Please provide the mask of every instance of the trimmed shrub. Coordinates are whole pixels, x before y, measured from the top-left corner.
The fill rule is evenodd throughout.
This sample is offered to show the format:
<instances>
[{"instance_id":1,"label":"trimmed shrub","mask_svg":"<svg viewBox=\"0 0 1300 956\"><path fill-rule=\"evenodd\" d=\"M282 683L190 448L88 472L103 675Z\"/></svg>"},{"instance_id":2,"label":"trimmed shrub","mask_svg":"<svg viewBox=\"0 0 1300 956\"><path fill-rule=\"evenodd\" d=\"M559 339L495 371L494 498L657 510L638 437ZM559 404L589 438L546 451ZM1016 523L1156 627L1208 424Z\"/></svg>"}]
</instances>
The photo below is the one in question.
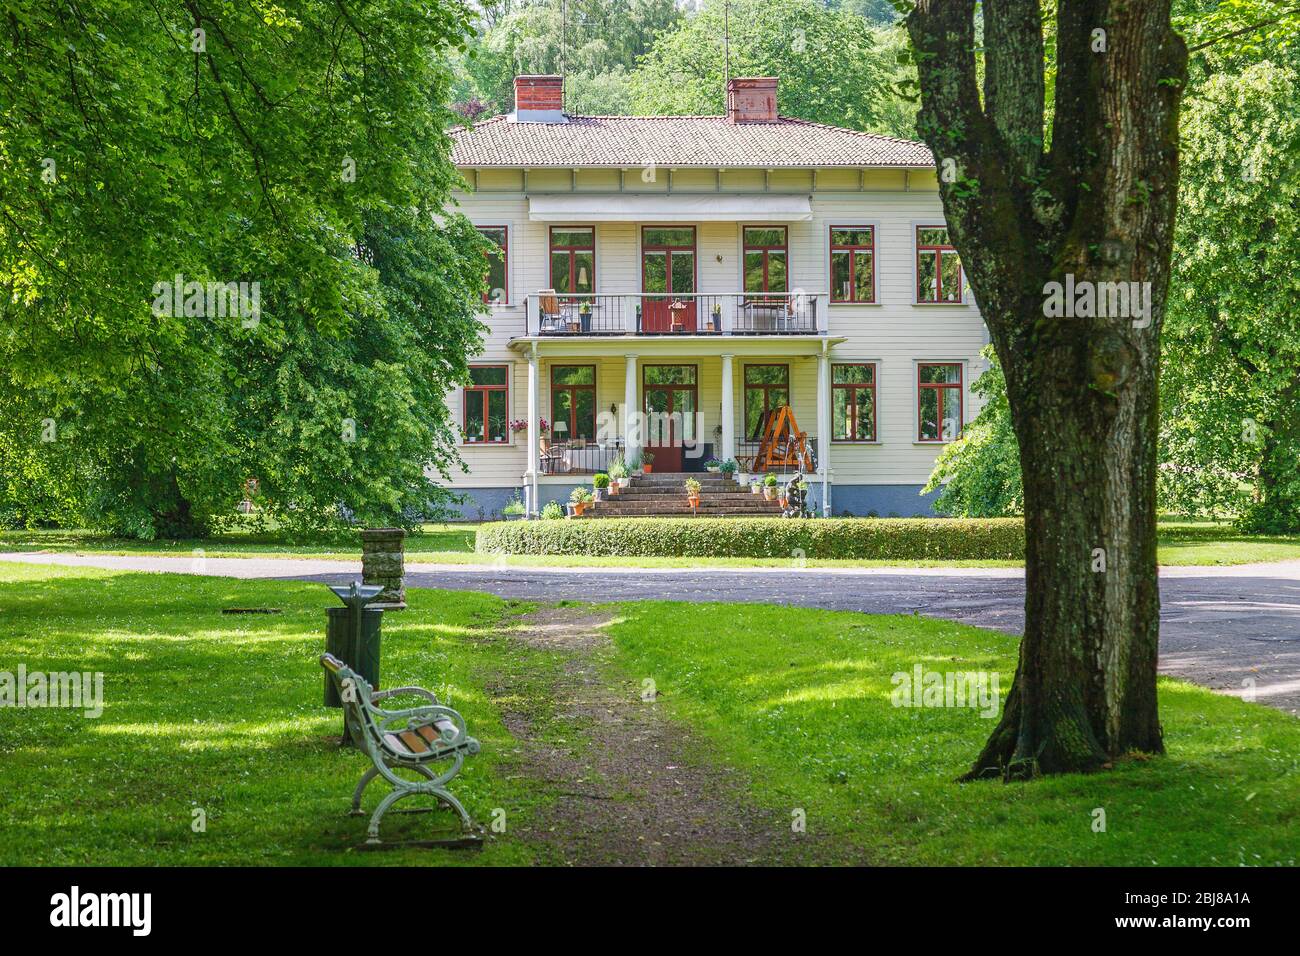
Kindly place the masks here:
<instances>
[{"instance_id":1,"label":"trimmed shrub","mask_svg":"<svg viewBox=\"0 0 1300 956\"><path fill-rule=\"evenodd\" d=\"M735 557L791 558L801 551L807 558L899 560L1021 560L1024 554L1024 535L1022 519L861 519L702 518L698 519L615 518L557 522L502 522L483 525L477 533L476 550L482 553L537 554L596 556Z\"/></svg>"}]
</instances>

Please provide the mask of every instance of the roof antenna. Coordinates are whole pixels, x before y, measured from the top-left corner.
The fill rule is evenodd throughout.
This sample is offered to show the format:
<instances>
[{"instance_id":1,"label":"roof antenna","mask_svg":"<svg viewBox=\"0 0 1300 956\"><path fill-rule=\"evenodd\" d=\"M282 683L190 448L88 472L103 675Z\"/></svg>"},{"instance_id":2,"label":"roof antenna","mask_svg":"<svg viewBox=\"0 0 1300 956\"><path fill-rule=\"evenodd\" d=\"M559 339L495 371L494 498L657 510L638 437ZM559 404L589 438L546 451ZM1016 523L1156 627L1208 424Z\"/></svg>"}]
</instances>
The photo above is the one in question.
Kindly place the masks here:
<instances>
[{"instance_id":1,"label":"roof antenna","mask_svg":"<svg viewBox=\"0 0 1300 956\"><path fill-rule=\"evenodd\" d=\"M729 0L724 0L724 91L729 82Z\"/></svg>"}]
</instances>

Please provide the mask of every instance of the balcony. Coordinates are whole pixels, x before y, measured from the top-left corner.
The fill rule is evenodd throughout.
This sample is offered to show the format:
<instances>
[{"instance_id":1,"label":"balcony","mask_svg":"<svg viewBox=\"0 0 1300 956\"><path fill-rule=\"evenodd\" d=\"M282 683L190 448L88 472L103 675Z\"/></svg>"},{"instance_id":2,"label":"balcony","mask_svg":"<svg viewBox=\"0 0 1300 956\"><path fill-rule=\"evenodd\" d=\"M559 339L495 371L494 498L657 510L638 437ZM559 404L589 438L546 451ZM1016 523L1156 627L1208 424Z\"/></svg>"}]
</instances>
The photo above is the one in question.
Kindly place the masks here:
<instances>
[{"instance_id":1,"label":"balcony","mask_svg":"<svg viewBox=\"0 0 1300 956\"><path fill-rule=\"evenodd\" d=\"M560 295L545 289L526 298L527 328L529 336L564 337L637 335L642 336L814 335L825 334L825 295L801 293L629 293L581 295Z\"/></svg>"}]
</instances>

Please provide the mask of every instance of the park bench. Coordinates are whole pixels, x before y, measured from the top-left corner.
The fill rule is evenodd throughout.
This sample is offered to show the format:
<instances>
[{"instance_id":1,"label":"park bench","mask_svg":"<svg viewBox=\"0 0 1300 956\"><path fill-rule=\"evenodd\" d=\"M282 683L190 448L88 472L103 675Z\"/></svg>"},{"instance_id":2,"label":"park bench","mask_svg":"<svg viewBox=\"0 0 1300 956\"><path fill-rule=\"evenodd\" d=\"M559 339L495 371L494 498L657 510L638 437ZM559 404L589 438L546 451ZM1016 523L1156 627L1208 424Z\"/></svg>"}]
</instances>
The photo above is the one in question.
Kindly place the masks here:
<instances>
[{"instance_id":1,"label":"park bench","mask_svg":"<svg viewBox=\"0 0 1300 956\"><path fill-rule=\"evenodd\" d=\"M346 728L353 743L369 756L374 765L364 773L353 794L351 815L362 815L361 800L366 786L377 777L382 777L394 788L381 801L369 820L367 846L380 846L379 827L382 817L396 802L412 795L432 795L458 813L465 834L473 832L472 819L458 800L445 788L459 773L466 757L480 752L479 742L468 735L463 718L457 711L439 704L434 693L419 687L402 687L375 693L367 681L331 654L323 654L319 661L334 682L343 704ZM377 707L376 703L401 695L413 695L425 698L428 704L406 709L390 710ZM412 770L427 779L418 781L408 780L395 773L398 769ZM420 845L465 845L466 837L453 841L430 841Z\"/></svg>"}]
</instances>

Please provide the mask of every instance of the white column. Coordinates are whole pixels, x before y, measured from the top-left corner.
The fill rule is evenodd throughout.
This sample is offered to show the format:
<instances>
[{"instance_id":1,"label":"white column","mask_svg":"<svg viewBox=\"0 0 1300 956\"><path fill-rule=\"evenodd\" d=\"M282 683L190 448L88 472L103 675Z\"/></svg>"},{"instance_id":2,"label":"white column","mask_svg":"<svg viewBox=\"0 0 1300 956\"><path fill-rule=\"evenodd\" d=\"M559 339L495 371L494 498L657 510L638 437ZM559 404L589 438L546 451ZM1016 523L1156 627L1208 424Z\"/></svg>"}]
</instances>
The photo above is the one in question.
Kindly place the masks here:
<instances>
[{"instance_id":1,"label":"white column","mask_svg":"<svg viewBox=\"0 0 1300 956\"><path fill-rule=\"evenodd\" d=\"M539 416L539 361L537 344L532 344L529 350L527 409L528 430L527 469L526 477L529 488L527 509L529 516L537 516L540 512L538 497L539 446L541 436Z\"/></svg>"},{"instance_id":2,"label":"white column","mask_svg":"<svg viewBox=\"0 0 1300 956\"><path fill-rule=\"evenodd\" d=\"M721 357L721 447L717 454L718 458L723 461L734 459L736 454L733 370L733 355L724 353Z\"/></svg>"},{"instance_id":3,"label":"white column","mask_svg":"<svg viewBox=\"0 0 1300 956\"><path fill-rule=\"evenodd\" d=\"M626 363L624 417L625 463L630 464L634 456L639 453L642 441L641 428L641 417L638 399L638 355L628 353L625 357Z\"/></svg>"},{"instance_id":4,"label":"white column","mask_svg":"<svg viewBox=\"0 0 1300 956\"><path fill-rule=\"evenodd\" d=\"M830 359L828 346L824 342L822 352L818 359L817 394L817 448L818 470L821 481L822 513L825 518L830 516L829 483L830 464L829 462L831 425L830 394Z\"/></svg>"}]
</instances>

